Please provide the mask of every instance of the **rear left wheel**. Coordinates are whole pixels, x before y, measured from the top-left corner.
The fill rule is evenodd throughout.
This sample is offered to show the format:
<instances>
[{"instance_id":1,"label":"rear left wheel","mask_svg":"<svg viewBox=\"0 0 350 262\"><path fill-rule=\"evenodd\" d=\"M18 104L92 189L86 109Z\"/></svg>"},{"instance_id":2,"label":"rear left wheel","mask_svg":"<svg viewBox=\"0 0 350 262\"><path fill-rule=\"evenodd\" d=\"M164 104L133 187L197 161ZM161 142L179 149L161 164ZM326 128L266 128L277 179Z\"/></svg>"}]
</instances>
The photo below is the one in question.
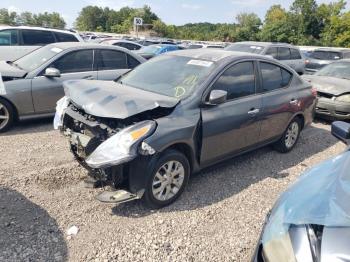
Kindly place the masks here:
<instances>
[{"instance_id":1,"label":"rear left wheel","mask_svg":"<svg viewBox=\"0 0 350 262\"><path fill-rule=\"evenodd\" d=\"M12 105L5 100L0 98L0 133L3 132L7 131L12 125L14 121L14 116L15 114Z\"/></svg>"},{"instance_id":2,"label":"rear left wheel","mask_svg":"<svg viewBox=\"0 0 350 262\"><path fill-rule=\"evenodd\" d=\"M172 203L181 195L184 190L189 178L190 172L190 166L188 161L184 154L175 150L169 150L164 152L160 158L156 162L148 175L147 183L146 188L143 199L148 206L152 208L161 208L168 205Z\"/></svg>"},{"instance_id":3,"label":"rear left wheel","mask_svg":"<svg viewBox=\"0 0 350 262\"><path fill-rule=\"evenodd\" d=\"M295 146L299 138L302 127L301 120L298 118L294 118L289 125L281 138L274 144L274 148L278 151L282 153L286 153L291 151Z\"/></svg>"}]
</instances>

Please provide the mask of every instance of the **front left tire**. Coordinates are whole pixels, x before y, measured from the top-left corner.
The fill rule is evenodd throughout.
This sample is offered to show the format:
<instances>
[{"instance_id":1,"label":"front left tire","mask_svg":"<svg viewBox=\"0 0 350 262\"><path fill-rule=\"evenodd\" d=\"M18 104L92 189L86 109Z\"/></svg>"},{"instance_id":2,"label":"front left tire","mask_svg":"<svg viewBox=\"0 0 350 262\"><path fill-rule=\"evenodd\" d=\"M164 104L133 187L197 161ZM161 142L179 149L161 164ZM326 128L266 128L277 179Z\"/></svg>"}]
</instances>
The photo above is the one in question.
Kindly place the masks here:
<instances>
[{"instance_id":1,"label":"front left tire","mask_svg":"<svg viewBox=\"0 0 350 262\"><path fill-rule=\"evenodd\" d=\"M184 154L176 150L165 150L154 164L147 176L146 190L143 196L143 200L147 206L153 209L161 208L171 204L178 199L178 197L182 194L189 179L190 173L190 165L188 160Z\"/></svg>"}]
</instances>

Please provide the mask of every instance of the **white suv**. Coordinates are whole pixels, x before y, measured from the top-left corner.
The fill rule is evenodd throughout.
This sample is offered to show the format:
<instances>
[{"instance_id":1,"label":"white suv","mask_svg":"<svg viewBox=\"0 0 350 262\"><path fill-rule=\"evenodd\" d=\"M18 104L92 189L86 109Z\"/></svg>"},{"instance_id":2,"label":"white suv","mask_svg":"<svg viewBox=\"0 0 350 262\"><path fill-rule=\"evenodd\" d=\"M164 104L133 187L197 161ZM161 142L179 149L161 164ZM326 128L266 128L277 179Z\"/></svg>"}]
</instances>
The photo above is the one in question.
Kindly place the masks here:
<instances>
[{"instance_id":1,"label":"white suv","mask_svg":"<svg viewBox=\"0 0 350 262\"><path fill-rule=\"evenodd\" d=\"M0 26L0 61L4 60L7 61L13 61L25 55L41 46L52 43L59 42L83 42L83 39L76 33L65 30L51 29L39 27L17 26Z\"/></svg>"}]
</instances>

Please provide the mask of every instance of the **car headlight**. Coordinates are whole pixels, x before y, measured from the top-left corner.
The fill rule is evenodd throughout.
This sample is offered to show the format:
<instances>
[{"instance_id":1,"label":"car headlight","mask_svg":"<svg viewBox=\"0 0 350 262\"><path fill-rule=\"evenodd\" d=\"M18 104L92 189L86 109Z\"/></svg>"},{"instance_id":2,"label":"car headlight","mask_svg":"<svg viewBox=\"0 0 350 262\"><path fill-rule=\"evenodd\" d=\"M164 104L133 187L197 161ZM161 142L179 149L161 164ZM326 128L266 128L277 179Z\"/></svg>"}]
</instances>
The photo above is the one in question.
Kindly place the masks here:
<instances>
[{"instance_id":1,"label":"car headlight","mask_svg":"<svg viewBox=\"0 0 350 262\"><path fill-rule=\"evenodd\" d=\"M57 101L56 106L56 111L54 119L54 124L53 122L54 128L54 129L58 129L63 126L62 120L64 113L64 111L68 108L69 102L69 101L68 97L65 96L61 98L61 99Z\"/></svg>"},{"instance_id":2,"label":"car headlight","mask_svg":"<svg viewBox=\"0 0 350 262\"><path fill-rule=\"evenodd\" d=\"M336 98L336 101L350 103L350 94L344 94L346 95L342 95Z\"/></svg>"},{"instance_id":3,"label":"car headlight","mask_svg":"<svg viewBox=\"0 0 350 262\"><path fill-rule=\"evenodd\" d=\"M140 142L147 137L153 133L156 127L156 123L153 121L144 121L124 129L110 138L105 141L100 145L97 148L86 160L86 162L90 167L95 168L107 167L124 163L129 161L135 158L137 154L137 147Z\"/></svg>"}]
</instances>

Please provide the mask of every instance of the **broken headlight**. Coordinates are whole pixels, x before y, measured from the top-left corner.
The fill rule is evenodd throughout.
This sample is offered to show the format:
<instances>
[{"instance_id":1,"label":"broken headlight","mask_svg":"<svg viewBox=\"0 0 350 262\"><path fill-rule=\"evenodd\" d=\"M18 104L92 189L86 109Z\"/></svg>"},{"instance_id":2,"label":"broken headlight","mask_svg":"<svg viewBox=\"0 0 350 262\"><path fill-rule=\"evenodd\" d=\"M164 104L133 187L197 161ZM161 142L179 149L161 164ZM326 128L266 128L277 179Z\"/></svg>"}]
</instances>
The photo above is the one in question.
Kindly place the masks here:
<instances>
[{"instance_id":1,"label":"broken headlight","mask_svg":"<svg viewBox=\"0 0 350 262\"><path fill-rule=\"evenodd\" d=\"M344 94L346 95L342 95L336 98L337 101L341 102L350 103L350 94Z\"/></svg>"},{"instance_id":2,"label":"broken headlight","mask_svg":"<svg viewBox=\"0 0 350 262\"><path fill-rule=\"evenodd\" d=\"M156 125L154 121L144 121L124 129L110 138L105 141L87 158L86 162L90 167L94 168L98 168L107 167L124 163L129 161L135 158L137 154L137 147L139 143L144 139L149 136L155 131Z\"/></svg>"}]
</instances>

